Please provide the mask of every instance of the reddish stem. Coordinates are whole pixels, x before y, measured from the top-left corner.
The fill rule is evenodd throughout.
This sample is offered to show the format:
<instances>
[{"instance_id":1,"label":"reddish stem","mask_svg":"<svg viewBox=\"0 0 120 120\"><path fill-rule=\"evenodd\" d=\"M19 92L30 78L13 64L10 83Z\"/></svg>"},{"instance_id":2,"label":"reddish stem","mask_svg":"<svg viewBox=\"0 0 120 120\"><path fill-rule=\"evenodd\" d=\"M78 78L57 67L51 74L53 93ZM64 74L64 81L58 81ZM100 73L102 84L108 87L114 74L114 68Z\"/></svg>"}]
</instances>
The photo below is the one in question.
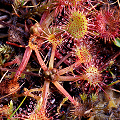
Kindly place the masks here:
<instances>
[{"instance_id":1,"label":"reddish stem","mask_svg":"<svg viewBox=\"0 0 120 120\"><path fill-rule=\"evenodd\" d=\"M35 52L40 65L41 65L41 67L45 72L47 69L47 67L40 55L39 52L35 46L34 50Z\"/></svg>"},{"instance_id":2,"label":"reddish stem","mask_svg":"<svg viewBox=\"0 0 120 120\"><path fill-rule=\"evenodd\" d=\"M56 73L59 75L62 75L68 72L73 70L74 68L78 67L81 63L81 61L79 60L77 61L73 64L70 66L60 70Z\"/></svg>"},{"instance_id":3,"label":"reddish stem","mask_svg":"<svg viewBox=\"0 0 120 120\"><path fill-rule=\"evenodd\" d=\"M49 92L49 88L50 82L45 80L43 88L43 102L42 103L44 110L46 109L46 105Z\"/></svg>"},{"instance_id":4,"label":"reddish stem","mask_svg":"<svg viewBox=\"0 0 120 120\"><path fill-rule=\"evenodd\" d=\"M49 69L53 69L54 62L55 52L57 45L58 44L53 44L51 55L49 65Z\"/></svg>"},{"instance_id":5,"label":"reddish stem","mask_svg":"<svg viewBox=\"0 0 120 120\"><path fill-rule=\"evenodd\" d=\"M56 51L55 53L55 57L61 60L55 65L55 68L59 67L62 62L63 64L63 62L67 65L69 65L71 63L66 59L72 55L71 53L67 54L64 58L59 52Z\"/></svg>"},{"instance_id":6,"label":"reddish stem","mask_svg":"<svg viewBox=\"0 0 120 120\"><path fill-rule=\"evenodd\" d=\"M25 48L26 46L15 44L17 43L13 43L6 41L6 44L12 45L17 47L21 47Z\"/></svg>"},{"instance_id":7,"label":"reddish stem","mask_svg":"<svg viewBox=\"0 0 120 120\"><path fill-rule=\"evenodd\" d=\"M21 63L14 77L14 81L18 81L17 80L21 75L21 74L25 68L28 62L32 52L32 50L29 46L27 47L26 48L26 49Z\"/></svg>"},{"instance_id":8,"label":"reddish stem","mask_svg":"<svg viewBox=\"0 0 120 120\"><path fill-rule=\"evenodd\" d=\"M14 60L11 61L4 64L4 67L9 66L16 63L19 65L21 61L20 60L18 56L16 56Z\"/></svg>"},{"instance_id":9,"label":"reddish stem","mask_svg":"<svg viewBox=\"0 0 120 120\"><path fill-rule=\"evenodd\" d=\"M63 93L71 102L73 105L77 105L78 104L77 101L75 101L65 89L56 81L55 82L51 82L57 87L57 89Z\"/></svg>"},{"instance_id":10,"label":"reddish stem","mask_svg":"<svg viewBox=\"0 0 120 120\"><path fill-rule=\"evenodd\" d=\"M55 80L60 81L73 81L81 79L83 79L83 76L57 76L56 75Z\"/></svg>"}]
</instances>

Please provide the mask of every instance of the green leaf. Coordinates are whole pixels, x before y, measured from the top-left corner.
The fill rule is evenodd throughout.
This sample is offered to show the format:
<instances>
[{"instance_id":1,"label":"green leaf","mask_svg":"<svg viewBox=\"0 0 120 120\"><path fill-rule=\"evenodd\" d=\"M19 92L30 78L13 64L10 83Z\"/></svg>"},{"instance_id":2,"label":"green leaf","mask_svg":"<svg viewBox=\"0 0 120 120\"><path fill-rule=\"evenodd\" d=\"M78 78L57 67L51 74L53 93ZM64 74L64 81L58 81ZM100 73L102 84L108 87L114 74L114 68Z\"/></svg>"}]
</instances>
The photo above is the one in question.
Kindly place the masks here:
<instances>
[{"instance_id":1,"label":"green leaf","mask_svg":"<svg viewBox=\"0 0 120 120\"><path fill-rule=\"evenodd\" d=\"M120 39L118 38L117 37L115 42L114 40L114 44L119 47L120 47Z\"/></svg>"},{"instance_id":2,"label":"green leaf","mask_svg":"<svg viewBox=\"0 0 120 120\"><path fill-rule=\"evenodd\" d=\"M16 109L11 115L10 118L12 118L17 111L21 106L27 97L26 95L20 104ZM9 118L6 120L11 120Z\"/></svg>"}]
</instances>

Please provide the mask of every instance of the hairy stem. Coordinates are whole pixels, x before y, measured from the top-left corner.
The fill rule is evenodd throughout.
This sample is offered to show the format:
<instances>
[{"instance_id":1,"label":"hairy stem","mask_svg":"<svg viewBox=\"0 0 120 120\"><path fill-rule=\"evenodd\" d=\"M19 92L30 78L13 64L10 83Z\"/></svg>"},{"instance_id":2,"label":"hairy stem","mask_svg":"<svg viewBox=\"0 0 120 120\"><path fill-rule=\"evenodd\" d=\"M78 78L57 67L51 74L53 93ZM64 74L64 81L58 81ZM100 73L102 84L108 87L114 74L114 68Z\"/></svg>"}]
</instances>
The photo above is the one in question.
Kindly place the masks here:
<instances>
[{"instance_id":1,"label":"hairy stem","mask_svg":"<svg viewBox=\"0 0 120 120\"><path fill-rule=\"evenodd\" d=\"M56 73L59 75L62 75L68 72L73 70L74 68L78 67L81 63L81 61L79 60L77 61L73 64L70 66L60 70Z\"/></svg>"},{"instance_id":2,"label":"hairy stem","mask_svg":"<svg viewBox=\"0 0 120 120\"><path fill-rule=\"evenodd\" d=\"M35 52L40 65L41 65L41 67L45 72L47 69L47 67L40 55L39 52L35 46L34 50Z\"/></svg>"},{"instance_id":3,"label":"hairy stem","mask_svg":"<svg viewBox=\"0 0 120 120\"><path fill-rule=\"evenodd\" d=\"M58 44L53 44L51 55L49 65L49 69L53 69L54 62L55 52L57 45Z\"/></svg>"},{"instance_id":4,"label":"hairy stem","mask_svg":"<svg viewBox=\"0 0 120 120\"><path fill-rule=\"evenodd\" d=\"M75 101L65 89L56 81L55 82L51 82L57 87L58 90L62 92L65 96L66 97L70 100L73 105L77 105L78 104L77 101Z\"/></svg>"},{"instance_id":5,"label":"hairy stem","mask_svg":"<svg viewBox=\"0 0 120 120\"><path fill-rule=\"evenodd\" d=\"M43 88L43 102L42 103L44 111L46 109L46 105L49 92L49 88L50 82L45 80Z\"/></svg>"},{"instance_id":6,"label":"hairy stem","mask_svg":"<svg viewBox=\"0 0 120 120\"><path fill-rule=\"evenodd\" d=\"M56 76L55 80L60 81L73 81L81 79L83 79L83 77L81 76Z\"/></svg>"},{"instance_id":7,"label":"hairy stem","mask_svg":"<svg viewBox=\"0 0 120 120\"><path fill-rule=\"evenodd\" d=\"M27 47L26 48L26 49L21 63L14 77L14 81L18 81L17 80L21 75L21 74L25 68L28 62L32 52L32 50L29 46Z\"/></svg>"},{"instance_id":8,"label":"hairy stem","mask_svg":"<svg viewBox=\"0 0 120 120\"><path fill-rule=\"evenodd\" d=\"M59 67L61 63L65 62L69 56L70 57L72 54L73 53L70 53L68 54L59 61L55 66L55 68ZM56 54L61 54L59 53L58 53Z\"/></svg>"}]
</instances>

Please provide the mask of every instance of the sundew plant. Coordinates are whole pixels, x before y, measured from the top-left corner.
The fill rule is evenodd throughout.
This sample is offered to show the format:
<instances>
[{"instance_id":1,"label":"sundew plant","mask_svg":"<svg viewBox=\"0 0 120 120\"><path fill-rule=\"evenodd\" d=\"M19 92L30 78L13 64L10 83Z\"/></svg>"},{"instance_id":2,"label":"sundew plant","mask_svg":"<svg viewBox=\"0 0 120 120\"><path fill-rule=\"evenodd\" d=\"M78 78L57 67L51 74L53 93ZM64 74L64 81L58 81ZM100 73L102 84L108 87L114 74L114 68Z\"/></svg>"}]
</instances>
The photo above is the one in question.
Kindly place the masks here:
<instances>
[{"instance_id":1,"label":"sundew plant","mask_svg":"<svg viewBox=\"0 0 120 120\"><path fill-rule=\"evenodd\" d=\"M115 1L89 0L16 0L1 0L0 19L0 77L1 75L0 84L0 119L15 120L90 120L103 119L101 120L120 119L120 66L120 13L120 5L119 0Z\"/></svg>"}]
</instances>

